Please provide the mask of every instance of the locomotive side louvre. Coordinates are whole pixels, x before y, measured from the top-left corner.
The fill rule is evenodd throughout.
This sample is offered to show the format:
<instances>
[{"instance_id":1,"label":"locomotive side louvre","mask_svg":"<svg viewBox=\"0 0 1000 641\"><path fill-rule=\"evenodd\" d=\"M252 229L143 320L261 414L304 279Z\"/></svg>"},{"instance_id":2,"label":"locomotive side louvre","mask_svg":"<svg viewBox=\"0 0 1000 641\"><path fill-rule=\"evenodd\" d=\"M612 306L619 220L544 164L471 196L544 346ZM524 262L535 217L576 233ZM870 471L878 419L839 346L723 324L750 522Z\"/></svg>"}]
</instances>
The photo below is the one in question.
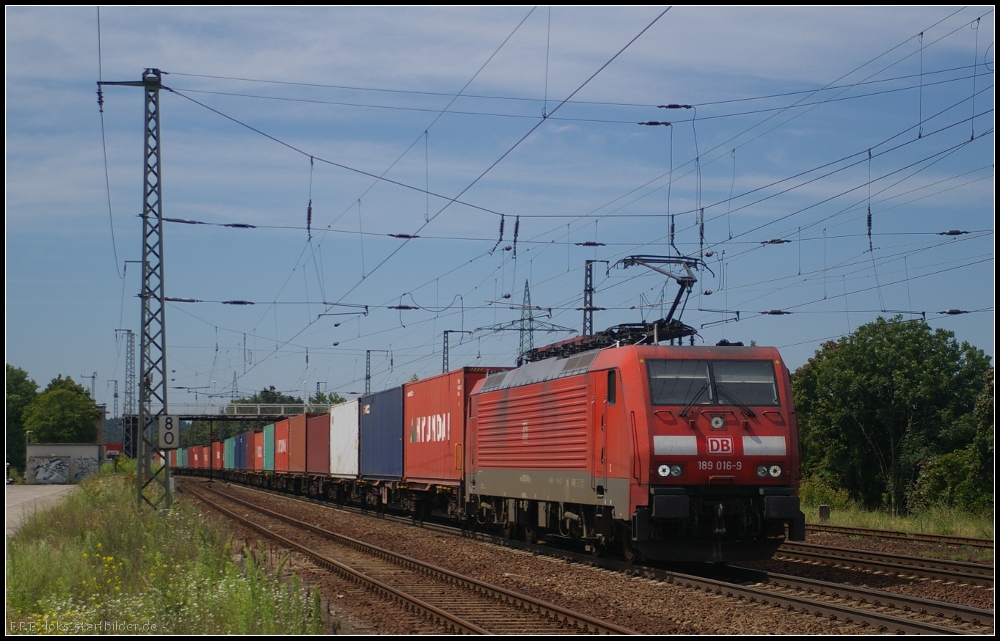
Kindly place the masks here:
<instances>
[{"instance_id":1,"label":"locomotive side louvre","mask_svg":"<svg viewBox=\"0 0 1000 641\"><path fill-rule=\"evenodd\" d=\"M613 480L598 479L591 472L592 463L600 447L593 435L593 412L595 389L590 376L584 374L562 379L544 381L527 386L506 388L491 394L483 394L474 401L475 432L470 444L468 491L473 494L535 500L610 505L616 492L607 487Z\"/></svg>"}]
</instances>

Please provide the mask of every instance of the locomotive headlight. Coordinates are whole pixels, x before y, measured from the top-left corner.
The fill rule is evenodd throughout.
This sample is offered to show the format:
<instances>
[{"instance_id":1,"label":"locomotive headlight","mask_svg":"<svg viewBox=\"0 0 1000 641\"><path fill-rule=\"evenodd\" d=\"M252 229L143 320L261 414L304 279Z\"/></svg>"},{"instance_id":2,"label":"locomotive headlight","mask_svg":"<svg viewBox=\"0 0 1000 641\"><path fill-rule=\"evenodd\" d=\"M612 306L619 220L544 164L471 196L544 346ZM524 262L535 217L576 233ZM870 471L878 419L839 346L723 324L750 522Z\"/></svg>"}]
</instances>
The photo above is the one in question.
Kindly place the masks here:
<instances>
[{"instance_id":1,"label":"locomotive headlight","mask_svg":"<svg viewBox=\"0 0 1000 641\"><path fill-rule=\"evenodd\" d=\"M764 478L768 476L768 466L764 465L759 465L756 469L756 473L758 478Z\"/></svg>"},{"instance_id":2,"label":"locomotive headlight","mask_svg":"<svg viewBox=\"0 0 1000 641\"><path fill-rule=\"evenodd\" d=\"M772 465L769 469L769 473L772 478L777 478L781 476L782 470L780 465Z\"/></svg>"},{"instance_id":3,"label":"locomotive headlight","mask_svg":"<svg viewBox=\"0 0 1000 641\"><path fill-rule=\"evenodd\" d=\"M665 477L669 476L670 472L670 466L666 465L660 465L658 468L658 473L661 477Z\"/></svg>"},{"instance_id":4,"label":"locomotive headlight","mask_svg":"<svg viewBox=\"0 0 1000 641\"><path fill-rule=\"evenodd\" d=\"M662 477L679 477L683 475L683 466L679 465L667 465L666 464L658 466L658 474Z\"/></svg>"}]
</instances>

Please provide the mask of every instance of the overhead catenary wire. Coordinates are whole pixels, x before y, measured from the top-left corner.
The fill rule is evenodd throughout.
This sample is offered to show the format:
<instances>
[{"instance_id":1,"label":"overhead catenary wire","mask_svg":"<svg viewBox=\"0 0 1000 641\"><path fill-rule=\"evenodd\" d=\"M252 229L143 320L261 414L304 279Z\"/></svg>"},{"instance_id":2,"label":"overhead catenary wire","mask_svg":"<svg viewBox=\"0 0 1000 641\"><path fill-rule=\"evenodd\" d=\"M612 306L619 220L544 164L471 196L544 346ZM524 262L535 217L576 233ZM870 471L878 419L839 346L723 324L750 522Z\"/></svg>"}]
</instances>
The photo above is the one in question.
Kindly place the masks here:
<instances>
[{"instance_id":1,"label":"overhead catenary wire","mask_svg":"<svg viewBox=\"0 0 1000 641\"><path fill-rule=\"evenodd\" d=\"M529 240L531 239L524 238L526 239L521 239L521 241L520 242L526 246L533 241ZM426 194L426 188L425 190L425 196L429 201L429 194ZM428 217L426 211L425 214L425 220L426 222L429 217ZM727 202L729 202L731 205L732 201L731 200ZM735 174L735 167L734 169L734 176ZM503 215L501 211L501 216ZM735 183L735 179L734 177L734 181ZM603 226L602 224L602 228L603 230Z\"/></svg>"}]
</instances>

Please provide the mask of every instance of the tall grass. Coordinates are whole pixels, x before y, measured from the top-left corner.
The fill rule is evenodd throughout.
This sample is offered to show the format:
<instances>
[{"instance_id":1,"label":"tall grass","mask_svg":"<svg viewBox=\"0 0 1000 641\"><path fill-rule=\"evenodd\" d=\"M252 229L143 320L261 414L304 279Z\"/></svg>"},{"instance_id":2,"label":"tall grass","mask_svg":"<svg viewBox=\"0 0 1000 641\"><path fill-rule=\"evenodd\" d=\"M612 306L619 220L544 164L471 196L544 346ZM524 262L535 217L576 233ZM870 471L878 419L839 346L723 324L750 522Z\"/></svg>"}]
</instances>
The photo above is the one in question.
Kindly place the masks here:
<instances>
[{"instance_id":1,"label":"tall grass","mask_svg":"<svg viewBox=\"0 0 1000 641\"><path fill-rule=\"evenodd\" d=\"M264 550L243 551L242 559L232 553L230 537L203 521L193 510L181 503L168 511L136 510L134 464L131 469L105 470L87 480L56 507L30 517L7 546L6 609L7 633L74 633L265 634L316 634L324 629L318 593L305 591L294 576L289 586L273 578Z\"/></svg>"},{"instance_id":2,"label":"tall grass","mask_svg":"<svg viewBox=\"0 0 1000 641\"><path fill-rule=\"evenodd\" d=\"M957 536L994 539L994 523L993 514L978 514L948 506L936 506L904 515L893 515L887 512L860 509L849 497L845 490L834 490L815 477L802 480L799 494L808 523L818 523L818 505L828 505L831 509L829 524L849 527L870 528L914 533Z\"/></svg>"}]
</instances>

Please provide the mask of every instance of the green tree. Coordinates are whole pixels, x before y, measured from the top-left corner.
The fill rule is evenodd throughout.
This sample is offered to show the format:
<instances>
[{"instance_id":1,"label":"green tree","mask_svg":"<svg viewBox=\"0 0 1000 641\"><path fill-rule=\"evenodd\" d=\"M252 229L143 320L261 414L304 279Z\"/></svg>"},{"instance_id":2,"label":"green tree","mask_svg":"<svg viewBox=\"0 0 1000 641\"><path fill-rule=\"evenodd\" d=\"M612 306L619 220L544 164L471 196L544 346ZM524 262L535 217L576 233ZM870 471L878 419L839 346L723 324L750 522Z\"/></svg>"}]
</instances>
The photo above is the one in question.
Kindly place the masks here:
<instances>
[{"instance_id":1,"label":"green tree","mask_svg":"<svg viewBox=\"0 0 1000 641\"><path fill-rule=\"evenodd\" d=\"M336 405L344 402L347 400L337 392L319 392L309 397L309 403L312 405Z\"/></svg>"},{"instance_id":2,"label":"green tree","mask_svg":"<svg viewBox=\"0 0 1000 641\"><path fill-rule=\"evenodd\" d=\"M38 384L30 378L25 370L6 364L6 373L6 463L19 472L23 472L25 463L25 436L23 415L25 410L38 394Z\"/></svg>"},{"instance_id":3,"label":"green tree","mask_svg":"<svg viewBox=\"0 0 1000 641\"><path fill-rule=\"evenodd\" d=\"M70 378L63 379L61 375L51 381L46 390L36 396L24 410L24 429L31 432L31 441L46 443L96 443L98 439L98 421L100 414L96 404L85 389Z\"/></svg>"},{"instance_id":4,"label":"green tree","mask_svg":"<svg viewBox=\"0 0 1000 641\"><path fill-rule=\"evenodd\" d=\"M836 488L848 489L852 497L869 507L885 507L895 512L903 510L922 464L940 455L968 446L976 436L974 422L969 419L990 360L983 351L966 343L958 344L950 331L933 330L924 322L901 320L900 316L888 321L880 317L841 340L825 343L812 359L792 376L803 447L803 476L815 475Z\"/></svg>"},{"instance_id":5,"label":"green tree","mask_svg":"<svg viewBox=\"0 0 1000 641\"><path fill-rule=\"evenodd\" d=\"M301 397L296 397L290 396L276 390L273 385L248 398L235 400L232 404L252 403L263 404L303 404Z\"/></svg>"},{"instance_id":6,"label":"green tree","mask_svg":"<svg viewBox=\"0 0 1000 641\"><path fill-rule=\"evenodd\" d=\"M994 421L995 417L994 390L994 369L990 368L984 376L984 386L977 399L975 409L969 417L975 424L975 435L972 444L928 461L922 468L909 502L910 508L919 510L939 504L968 509L973 512L980 513L992 510L994 503Z\"/></svg>"}]
</instances>

